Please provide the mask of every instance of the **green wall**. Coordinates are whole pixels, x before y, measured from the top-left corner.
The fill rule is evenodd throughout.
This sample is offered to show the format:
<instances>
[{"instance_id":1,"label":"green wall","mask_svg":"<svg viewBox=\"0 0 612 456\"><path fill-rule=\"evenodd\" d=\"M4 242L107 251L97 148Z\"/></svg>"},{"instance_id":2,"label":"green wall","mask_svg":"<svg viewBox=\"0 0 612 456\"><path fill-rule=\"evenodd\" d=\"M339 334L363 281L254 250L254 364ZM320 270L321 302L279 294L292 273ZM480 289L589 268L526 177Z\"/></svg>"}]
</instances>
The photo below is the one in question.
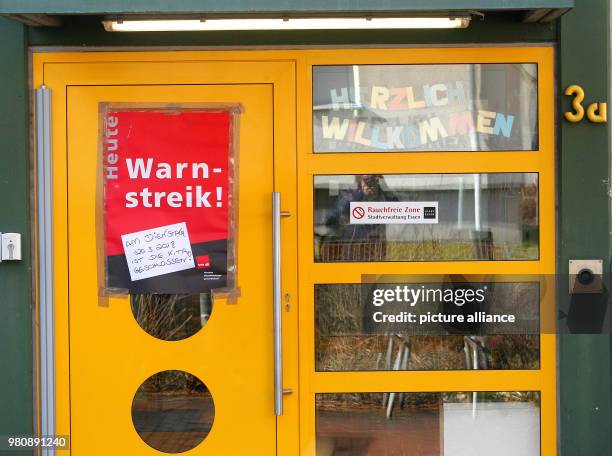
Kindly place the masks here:
<instances>
[{"instance_id":1,"label":"green wall","mask_svg":"<svg viewBox=\"0 0 612 456\"><path fill-rule=\"evenodd\" d=\"M571 328L582 326L584 334L566 334L559 337L560 408L559 412L562 454L569 456L595 456L612 455L612 397L612 340L610 336L610 313L608 292L601 296L590 295L569 299L566 285L559 290L560 310L569 317L565 320ZM586 122L574 125L562 120L559 135L559 181L560 185L559 210L560 231L559 248L559 271L566 273L569 259L604 258L604 271L610 271L610 163L610 124L597 125ZM609 9L607 0L578 0L576 8L562 18L560 28L560 53L559 58L560 78L559 91L571 84L580 84L586 91L586 102L609 101L610 63ZM597 319L606 319L607 328L601 328L603 335L594 335L598 330ZM568 97L562 97L561 107L570 110Z\"/></svg>"},{"instance_id":2,"label":"green wall","mask_svg":"<svg viewBox=\"0 0 612 456\"><path fill-rule=\"evenodd\" d=\"M429 0L318 0L233 0L229 2L221 2L217 0L183 0L179 1L155 0L89 0L4 0L0 5L0 12L15 13L36 13L81 14L134 13L188 13L196 11L206 11L211 13L280 12L355 11L415 11L424 10L428 11L496 9L501 10L547 8L564 8L573 6L575 0L437 0L433 2Z\"/></svg>"},{"instance_id":3,"label":"green wall","mask_svg":"<svg viewBox=\"0 0 612 456\"><path fill-rule=\"evenodd\" d=\"M24 26L0 17L0 128L0 231L22 233L23 261L0 263L0 435L15 434L32 434L33 423L32 352L32 263L30 259L30 185L28 152L27 69ZM31 453L10 451L12 455Z\"/></svg>"}]
</instances>

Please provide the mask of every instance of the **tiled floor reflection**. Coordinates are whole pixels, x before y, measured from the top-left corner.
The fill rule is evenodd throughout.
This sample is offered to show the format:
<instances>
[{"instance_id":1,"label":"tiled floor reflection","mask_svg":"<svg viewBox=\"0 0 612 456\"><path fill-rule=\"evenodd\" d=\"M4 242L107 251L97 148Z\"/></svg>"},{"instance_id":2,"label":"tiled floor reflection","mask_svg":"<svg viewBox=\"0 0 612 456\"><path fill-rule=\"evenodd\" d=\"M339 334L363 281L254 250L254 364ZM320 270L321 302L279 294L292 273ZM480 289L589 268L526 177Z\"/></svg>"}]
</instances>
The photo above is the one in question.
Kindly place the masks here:
<instances>
[{"instance_id":1,"label":"tiled floor reflection","mask_svg":"<svg viewBox=\"0 0 612 456\"><path fill-rule=\"evenodd\" d=\"M167 453L181 453L196 447L204 440L211 430L214 419L215 409L212 397L205 385L198 379L190 374L180 371L163 371L152 376L143 383L137 392L132 403L132 419L136 431L147 444L156 450Z\"/></svg>"},{"instance_id":2,"label":"tiled floor reflection","mask_svg":"<svg viewBox=\"0 0 612 456\"><path fill-rule=\"evenodd\" d=\"M378 413L372 413L372 410L357 410L350 413L322 410L317 415L317 456L366 456L401 455L440 456L440 441L439 424L440 416L438 411L424 411L402 410L391 420L386 419L383 409L379 407Z\"/></svg>"},{"instance_id":3,"label":"tiled floor reflection","mask_svg":"<svg viewBox=\"0 0 612 456\"><path fill-rule=\"evenodd\" d=\"M490 456L538 456L540 451L540 423L539 394L535 392L469 392L465 393L365 393L317 394L317 456Z\"/></svg>"}]
</instances>

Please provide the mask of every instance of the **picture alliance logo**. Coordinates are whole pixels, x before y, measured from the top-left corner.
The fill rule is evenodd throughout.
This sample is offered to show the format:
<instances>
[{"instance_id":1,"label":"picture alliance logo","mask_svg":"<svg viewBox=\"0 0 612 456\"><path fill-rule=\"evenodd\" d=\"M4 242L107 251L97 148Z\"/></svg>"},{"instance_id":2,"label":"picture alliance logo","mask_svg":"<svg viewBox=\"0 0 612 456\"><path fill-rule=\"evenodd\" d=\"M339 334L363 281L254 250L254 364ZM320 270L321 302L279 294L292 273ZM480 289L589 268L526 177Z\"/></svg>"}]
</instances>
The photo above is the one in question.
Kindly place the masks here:
<instances>
[{"instance_id":1,"label":"picture alliance logo","mask_svg":"<svg viewBox=\"0 0 612 456\"><path fill-rule=\"evenodd\" d=\"M468 286L452 288L434 288L423 285L417 287L406 285L398 285L392 288L380 289L375 289L372 294L372 304L377 307L392 303L402 303L412 307L422 303L441 303L454 304L460 307L466 304L483 303L486 299L488 288L487 284L479 287Z\"/></svg>"}]
</instances>

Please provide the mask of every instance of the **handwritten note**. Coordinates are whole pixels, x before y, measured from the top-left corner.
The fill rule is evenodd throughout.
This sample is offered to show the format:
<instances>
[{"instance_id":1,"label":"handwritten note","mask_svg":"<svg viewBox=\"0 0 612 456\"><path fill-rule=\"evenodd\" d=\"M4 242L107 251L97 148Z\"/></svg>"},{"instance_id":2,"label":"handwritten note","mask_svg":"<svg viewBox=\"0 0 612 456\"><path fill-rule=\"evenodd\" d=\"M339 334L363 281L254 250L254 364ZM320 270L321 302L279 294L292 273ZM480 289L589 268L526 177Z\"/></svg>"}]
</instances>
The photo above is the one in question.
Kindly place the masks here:
<instances>
[{"instance_id":1,"label":"handwritten note","mask_svg":"<svg viewBox=\"0 0 612 456\"><path fill-rule=\"evenodd\" d=\"M132 282L135 281L179 271L194 268L195 266L186 224L182 222L123 235L121 237Z\"/></svg>"}]
</instances>

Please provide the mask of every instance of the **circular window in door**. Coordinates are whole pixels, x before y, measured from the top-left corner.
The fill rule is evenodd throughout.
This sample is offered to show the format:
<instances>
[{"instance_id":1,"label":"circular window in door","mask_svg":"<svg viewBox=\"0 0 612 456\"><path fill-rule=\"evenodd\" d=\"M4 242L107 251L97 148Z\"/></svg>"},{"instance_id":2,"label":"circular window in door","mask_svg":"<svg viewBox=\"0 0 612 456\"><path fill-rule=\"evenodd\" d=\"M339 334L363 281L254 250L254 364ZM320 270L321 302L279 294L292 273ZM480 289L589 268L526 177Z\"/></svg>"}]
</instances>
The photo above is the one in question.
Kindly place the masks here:
<instances>
[{"instance_id":1,"label":"circular window in door","mask_svg":"<svg viewBox=\"0 0 612 456\"><path fill-rule=\"evenodd\" d=\"M131 411L133 424L136 431L146 444L159 451L167 453L181 453L192 449L201 443L209 434L213 424L215 412L213 399L207 387L200 379L189 373L178 370L166 370L154 374L141 384L133 398Z\"/></svg>"},{"instance_id":2,"label":"circular window in door","mask_svg":"<svg viewBox=\"0 0 612 456\"><path fill-rule=\"evenodd\" d=\"M212 312L212 301L210 292L200 294L136 294L131 296L131 309L134 317L142 329L152 336L162 340L175 341L185 339L199 332L206 324Z\"/></svg>"}]
</instances>

